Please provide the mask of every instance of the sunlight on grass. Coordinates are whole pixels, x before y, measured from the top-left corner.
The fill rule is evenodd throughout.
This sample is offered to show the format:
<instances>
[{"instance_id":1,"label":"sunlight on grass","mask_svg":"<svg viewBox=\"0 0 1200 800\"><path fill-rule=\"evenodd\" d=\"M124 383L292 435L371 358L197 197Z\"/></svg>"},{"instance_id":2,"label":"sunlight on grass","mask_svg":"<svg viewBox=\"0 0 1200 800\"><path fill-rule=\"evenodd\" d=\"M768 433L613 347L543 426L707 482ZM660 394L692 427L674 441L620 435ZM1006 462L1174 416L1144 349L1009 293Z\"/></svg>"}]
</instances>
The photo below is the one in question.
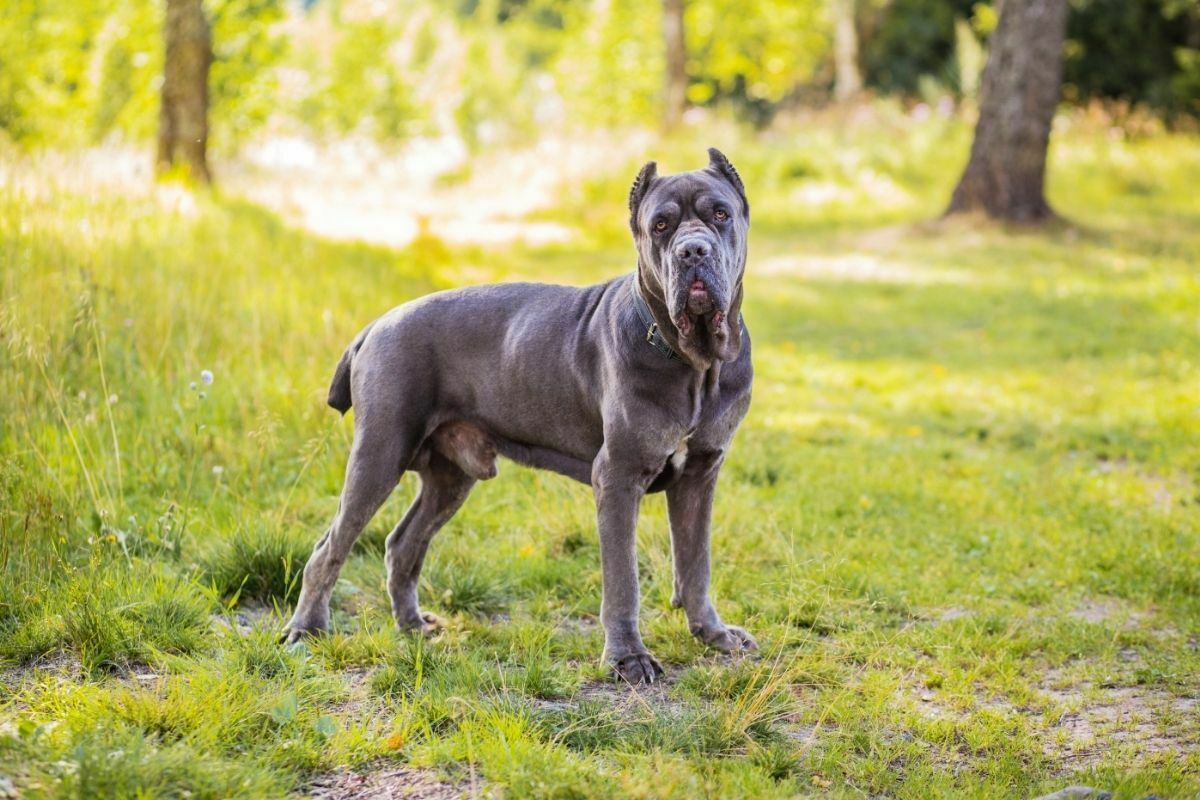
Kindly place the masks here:
<instances>
[{"instance_id":1,"label":"sunlight on grass","mask_svg":"<svg viewBox=\"0 0 1200 800\"><path fill-rule=\"evenodd\" d=\"M335 511L352 427L322 405L333 364L357 329L393 304L451 285L518 278L586 284L633 268L625 205L629 179L648 153L681 170L702 162L695 131L541 183L520 218L570 230L570 242L497 246L452 243L431 228L399 249L325 240L244 199L151 184L119 157L0 156L0 654L0 769L45 795L273 796L304 791L313 776L350 764L404 762L434 769L460 787L495 785L513 797L560 796L1030 795L1071 781L1103 783L1129 795L1183 796L1200 790L1196 716L1179 712L1199 689L1200 549L1200 289L1194 257L1200 249L1200 145L1185 136L1117 141L1072 122L1055 138L1049 195L1072 224L1035 233L965 221L932 225L968 143L957 120L912 121L883 106L868 126L810 126L785 139L739 137L728 149L750 188L755 220L745 308L757 365L754 404L729 456L715 510L714 588L723 616L754 631L764 652L739 661L707 655L669 604L672 577L664 505L647 499L639 529L644 632L669 669L668 684L639 695L600 680L599 567L591 493L556 477L505 464L431 545L421 602L449 622L433 641L395 632L384 585L383 540L415 493L408 477L352 554L334 594L333 636L285 650L276 643L305 559ZM1099 748L1072 732L1071 719L1103 719L1111 687L1137 687L1148 722L1125 740L1099 725ZM437 197L440 225L452 224L455 191Z\"/></svg>"}]
</instances>

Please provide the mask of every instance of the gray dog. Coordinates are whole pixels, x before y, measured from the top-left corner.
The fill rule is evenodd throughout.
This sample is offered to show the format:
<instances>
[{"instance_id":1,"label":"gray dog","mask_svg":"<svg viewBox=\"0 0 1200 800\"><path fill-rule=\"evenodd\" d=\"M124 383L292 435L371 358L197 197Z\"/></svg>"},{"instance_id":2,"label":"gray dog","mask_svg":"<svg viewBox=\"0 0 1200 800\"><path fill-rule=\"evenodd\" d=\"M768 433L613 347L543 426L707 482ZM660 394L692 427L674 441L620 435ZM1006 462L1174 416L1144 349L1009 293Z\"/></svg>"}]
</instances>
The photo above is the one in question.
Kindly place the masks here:
<instances>
[{"instance_id":1,"label":"gray dog","mask_svg":"<svg viewBox=\"0 0 1200 800\"><path fill-rule=\"evenodd\" d=\"M663 669L643 644L638 625L639 597L635 528L643 495L666 490L674 565L673 606L684 608L692 634L723 652L757 648L747 631L723 623L710 598L710 521L717 477L733 435L749 406L752 377L750 342L740 314L750 212L743 184L732 164L714 148L706 169L660 177L653 161L641 169L630 192L631 223L638 255L636 272L587 289L517 282L440 292L400 306L367 327L354 339L337 366L327 402L341 413L355 406L355 435L338 512L304 568L302 591L288 629L288 641L328 629L330 592L356 538L408 469L420 474L420 494L385 542L388 586L395 621L403 629L431 630L438 620L417 606L418 575L431 538L459 509L477 480L493 478L497 454L526 465L548 469L591 485L597 507L603 590L604 659L629 682L653 682Z\"/></svg>"}]
</instances>

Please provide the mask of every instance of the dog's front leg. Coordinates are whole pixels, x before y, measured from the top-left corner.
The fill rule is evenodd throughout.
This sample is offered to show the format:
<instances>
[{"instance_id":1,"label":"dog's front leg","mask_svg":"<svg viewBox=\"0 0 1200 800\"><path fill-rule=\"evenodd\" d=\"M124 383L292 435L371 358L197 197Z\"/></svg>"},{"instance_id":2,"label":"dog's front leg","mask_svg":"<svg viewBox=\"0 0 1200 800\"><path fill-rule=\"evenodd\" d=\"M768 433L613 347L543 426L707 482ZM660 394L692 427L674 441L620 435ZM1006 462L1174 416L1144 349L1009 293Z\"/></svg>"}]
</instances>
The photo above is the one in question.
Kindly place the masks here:
<instances>
[{"instance_id":1,"label":"dog's front leg","mask_svg":"<svg viewBox=\"0 0 1200 800\"><path fill-rule=\"evenodd\" d=\"M601 619L605 634L604 660L611 665L618 676L631 683L652 683L663 671L661 666L645 647L638 626L639 602L638 573L636 555L636 523L644 488L635 478L625 476L621 470L613 469L603 450L593 466L593 486L597 507L603 589Z\"/></svg>"},{"instance_id":2,"label":"dog's front leg","mask_svg":"<svg viewBox=\"0 0 1200 800\"><path fill-rule=\"evenodd\" d=\"M672 605L684 608L691 633L702 641L724 652L758 648L754 638L742 628L724 625L710 598L710 542L711 514L717 479L724 455L719 451L691 453L678 483L667 489L667 497L674 565L674 587Z\"/></svg>"}]
</instances>

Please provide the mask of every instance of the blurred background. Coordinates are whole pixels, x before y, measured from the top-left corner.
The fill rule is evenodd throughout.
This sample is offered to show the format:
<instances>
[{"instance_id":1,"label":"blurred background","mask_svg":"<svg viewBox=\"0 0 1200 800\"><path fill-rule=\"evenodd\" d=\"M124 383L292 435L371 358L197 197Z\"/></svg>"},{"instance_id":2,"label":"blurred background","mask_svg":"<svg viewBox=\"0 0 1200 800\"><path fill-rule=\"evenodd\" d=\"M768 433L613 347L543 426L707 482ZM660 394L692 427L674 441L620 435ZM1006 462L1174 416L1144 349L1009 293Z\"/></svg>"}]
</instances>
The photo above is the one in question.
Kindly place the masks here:
<instances>
[{"instance_id":1,"label":"blurred background","mask_svg":"<svg viewBox=\"0 0 1200 800\"><path fill-rule=\"evenodd\" d=\"M586 176L625 175L666 135L705 145L750 141L777 149L770 165L750 154L749 171L760 187L790 184L790 201L852 209L868 194L873 209L912 205L911 172L946 153L961 160L967 139L958 122L974 120L988 45L997 28L1001 3L970 0L665 0L661 3L624 0L207 0L104 0L80 4L63 0L5 0L0 42L0 132L13 148L64 151L100 148L102 155L70 170L126 176L151 169L156 136L160 172L181 161L200 181L210 178L323 235L406 245L422 230L452 241L561 240L573 235L564 225L519 218L561 201L561 186ZM1085 125L1116 138L1193 129L1200 106L1200 4L1194 0L1070 0L1061 44L1063 124ZM159 100L171 95L181 109L197 105L199 148L174 154ZM826 147L856 132L879 141L857 162ZM892 138L925 127L930 151L881 152ZM948 184L924 212L949 200ZM813 129L830 133L828 142L811 142ZM180 44L167 58L172 34Z\"/></svg>"}]
</instances>

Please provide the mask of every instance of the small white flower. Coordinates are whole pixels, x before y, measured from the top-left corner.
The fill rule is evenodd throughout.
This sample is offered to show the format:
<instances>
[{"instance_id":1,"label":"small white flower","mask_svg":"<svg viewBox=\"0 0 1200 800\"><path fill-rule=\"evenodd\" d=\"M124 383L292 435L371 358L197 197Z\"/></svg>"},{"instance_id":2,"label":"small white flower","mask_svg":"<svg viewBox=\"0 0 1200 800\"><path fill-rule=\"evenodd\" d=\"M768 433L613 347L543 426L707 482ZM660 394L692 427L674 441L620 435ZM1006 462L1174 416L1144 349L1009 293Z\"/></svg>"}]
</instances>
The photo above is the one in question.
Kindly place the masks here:
<instances>
[{"instance_id":1,"label":"small white flower","mask_svg":"<svg viewBox=\"0 0 1200 800\"><path fill-rule=\"evenodd\" d=\"M213 373L209 370L202 370L200 374L201 380L205 385L212 385L214 378Z\"/></svg>"},{"instance_id":2,"label":"small white flower","mask_svg":"<svg viewBox=\"0 0 1200 800\"><path fill-rule=\"evenodd\" d=\"M220 465L214 465L212 468L212 473L218 477L222 475L224 471L224 467Z\"/></svg>"},{"instance_id":3,"label":"small white flower","mask_svg":"<svg viewBox=\"0 0 1200 800\"><path fill-rule=\"evenodd\" d=\"M85 401L87 398L87 392L84 390L80 390L78 394L78 399L81 401Z\"/></svg>"},{"instance_id":4,"label":"small white flower","mask_svg":"<svg viewBox=\"0 0 1200 800\"><path fill-rule=\"evenodd\" d=\"M108 403L111 405L115 405L119 399L118 395L114 393L108 397Z\"/></svg>"}]
</instances>

